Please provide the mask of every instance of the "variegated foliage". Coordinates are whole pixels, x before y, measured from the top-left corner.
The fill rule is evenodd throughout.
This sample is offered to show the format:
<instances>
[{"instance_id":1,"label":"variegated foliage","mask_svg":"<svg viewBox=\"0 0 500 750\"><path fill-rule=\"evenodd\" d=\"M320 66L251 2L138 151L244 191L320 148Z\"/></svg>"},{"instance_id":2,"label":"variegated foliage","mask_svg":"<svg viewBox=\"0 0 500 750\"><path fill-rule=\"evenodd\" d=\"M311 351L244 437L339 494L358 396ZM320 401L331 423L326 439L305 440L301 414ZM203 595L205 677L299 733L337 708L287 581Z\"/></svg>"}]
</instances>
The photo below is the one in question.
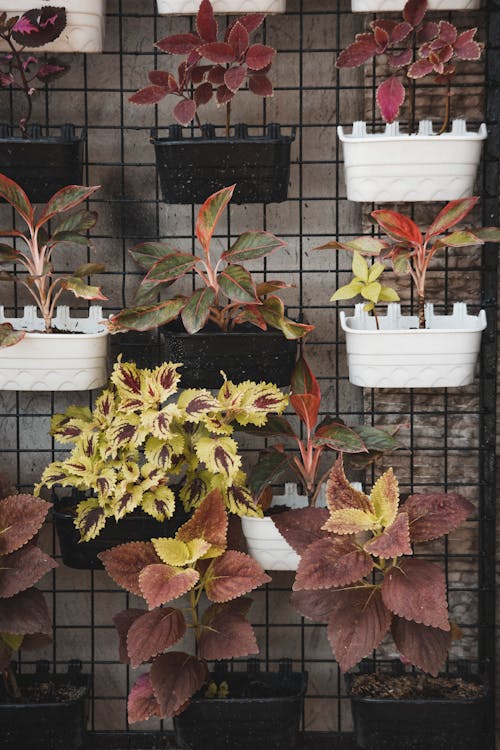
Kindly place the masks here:
<instances>
[{"instance_id":1,"label":"variegated foliage","mask_svg":"<svg viewBox=\"0 0 500 750\"><path fill-rule=\"evenodd\" d=\"M138 507L159 521L171 517L175 509L176 497L169 483L173 477L180 486L178 495L187 512L197 507L210 490L220 488L229 512L244 515L261 514L247 486L237 443L232 436L235 425L263 425L270 414L283 412L287 399L275 385L247 381L237 385L225 380L216 396L206 389L188 389L177 395L180 364L165 363L153 370L139 369L135 364L118 362L114 367L109 386L98 397L94 409L74 406L53 418L51 433L60 443L74 445L69 458L51 463L46 469L35 491L39 493L42 487L65 486L92 492L93 496L79 503L75 523L83 540L90 540L99 534L109 517L118 520Z\"/></svg>"},{"instance_id":2,"label":"variegated foliage","mask_svg":"<svg viewBox=\"0 0 500 750\"><path fill-rule=\"evenodd\" d=\"M189 521L180 528L175 537L154 539L149 542L134 542L112 548L99 555L109 575L121 586L134 595L143 597L148 608L125 609L113 618L120 638L119 650L120 660L134 668L146 663L151 665L149 671L141 675L132 687L128 700L128 718L131 723L145 720L153 716L166 718L177 715L186 708L192 696L207 682L208 674L207 660L229 659L257 653L258 649L253 628L245 618L252 601L244 595L270 580L257 562L244 553L227 549L228 518L221 492L215 489L204 499ZM195 634L196 653L172 649L189 630ZM181 608L166 606L186 593L190 602ZM208 599L209 604L201 614L202 594Z\"/></svg>"},{"instance_id":3,"label":"variegated foliage","mask_svg":"<svg viewBox=\"0 0 500 750\"><path fill-rule=\"evenodd\" d=\"M438 564L414 555L413 544L438 539L460 526L473 511L472 504L457 493L413 494L400 504L398 482L391 468L378 479L369 496L353 488L346 479L340 457L332 469L327 485L328 510L311 508L291 511L275 517L275 523L283 535L301 557L293 588L292 602L300 613L314 620L327 622L329 642L342 670L346 671L372 652L390 632L403 659L433 675L437 674L445 659L453 637L460 632L449 620L445 576Z\"/></svg>"}]
</instances>

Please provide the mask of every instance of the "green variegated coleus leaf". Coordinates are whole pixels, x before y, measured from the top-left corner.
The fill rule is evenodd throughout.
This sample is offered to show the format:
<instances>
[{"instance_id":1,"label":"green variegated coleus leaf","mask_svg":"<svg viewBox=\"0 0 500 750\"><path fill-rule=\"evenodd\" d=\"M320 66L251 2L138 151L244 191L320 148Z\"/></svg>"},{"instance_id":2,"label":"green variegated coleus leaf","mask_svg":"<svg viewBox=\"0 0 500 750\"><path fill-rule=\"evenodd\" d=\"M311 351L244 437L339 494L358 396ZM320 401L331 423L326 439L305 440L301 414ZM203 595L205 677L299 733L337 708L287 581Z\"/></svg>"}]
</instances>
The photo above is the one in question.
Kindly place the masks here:
<instances>
[{"instance_id":1,"label":"green variegated coleus leaf","mask_svg":"<svg viewBox=\"0 0 500 750\"><path fill-rule=\"evenodd\" d=\"M141 507L143 511L154 518L159 521L163 521L171 518L174 512L176 499L173 491L167 485L160 485L144 493L141 503Z\"/></svg>"}]
</instances>

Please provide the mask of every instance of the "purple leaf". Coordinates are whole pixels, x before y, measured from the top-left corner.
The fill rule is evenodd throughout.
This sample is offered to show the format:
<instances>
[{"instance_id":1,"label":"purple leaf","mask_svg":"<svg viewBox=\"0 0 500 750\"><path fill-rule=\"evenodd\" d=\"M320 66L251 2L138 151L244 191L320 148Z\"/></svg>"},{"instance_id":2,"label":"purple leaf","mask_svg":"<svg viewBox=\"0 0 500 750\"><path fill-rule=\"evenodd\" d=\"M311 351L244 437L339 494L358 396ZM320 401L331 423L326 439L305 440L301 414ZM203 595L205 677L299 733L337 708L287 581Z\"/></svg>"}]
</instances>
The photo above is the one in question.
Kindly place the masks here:
<instances>
[{"instance_id":1,"label":"purple leaf","mask_svg":"<svg viewBox=\"0 0 500 750\"><path fill-rule=\"evenodd\" d=\"M377 102L384 120L388 123L392 123L398 115L400 108L404 101L405 97L405 91L403 86L399 79L394 76L381 83L377 90Z\"/></svg>"}]
</instances>

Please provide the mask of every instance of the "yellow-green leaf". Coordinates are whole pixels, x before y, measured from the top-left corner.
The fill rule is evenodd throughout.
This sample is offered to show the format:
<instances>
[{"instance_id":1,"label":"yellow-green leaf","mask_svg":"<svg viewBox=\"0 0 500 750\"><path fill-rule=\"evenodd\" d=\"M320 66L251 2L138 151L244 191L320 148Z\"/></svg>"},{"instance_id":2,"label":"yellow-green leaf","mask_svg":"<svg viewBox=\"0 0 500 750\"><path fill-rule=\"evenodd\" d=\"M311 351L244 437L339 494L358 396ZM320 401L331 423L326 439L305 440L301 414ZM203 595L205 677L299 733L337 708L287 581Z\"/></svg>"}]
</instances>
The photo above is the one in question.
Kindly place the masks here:
<instances>
[{"instance_id":1,"label":"yellow-green leaf","mask_svg":"<svg viewBox=\"0 0 500 750\"><path fill-rule=\"evenodd\" d=\"M201 461L203 461L209 470L214 473L221 473L229 481L234 477L241 465L241 457L238 455L236 442L232 438L226 437L202 437L195 441L195 448L196 454Z\"/></svg>"},{"instance_id":2,"label":"yellow-green leaf","mask_svg":"<svg viewBox=\"0 0 500 750\"><path fill-rule=\"evenodd\" d=\"M376 262L369 267L368 279L366 280L369 282L373 282L384 272L385 268L384 264L380 263L381 262Z\"/></svg>"},{"instance_id":3,"label":"yellow-green leaf","mask_svg":"<svg viewBox=\"0 0 500 750\"><path fill-rule=\"evenodd\" d=\"M388 302L396 302L400 300L399 296L395 289L387 286L382 286L382 288L379 297L379 301Z\"/></svg>"},{"instance_id":4,"label":"yellow-green leaf","mask_svg":"<svg viewBox=\"0 0 500 750\"><path fill-rule=\"evenodd\" d=\"M353 279L350 283L339 288L330 299L330 301L335 301L348 300L353 298L359 295L364 286L364 282L357 279Z\"/></svg>"},{"instance_id":5,"label":"yellow-green leaf","mask_svg":"<svg viewBox=\"0 0 500 750\"><path fill-rule=\"evenodd\" d=\"M18 651L21 647L24 637L24 635L1 632L0 637L11 651Z\"/></svg>"},{"instance_id":6,"label":"yellow-green leaf","mask_svg":"<svg viewBox=\"0 0 500 750\"><path fill-rule=\"evenodd\" d=\"M352 266L352 270L356 278L360 279L365 283L369 281L369 268L367 262L363 256L359 252L355 251L353 254Z\"/></svg>"},{"instance_id":7,"label":"yellow-green leaf","mask_svg":"<svg viewBox=\"0 0 500 750\"><path fill-rule=\"evenodd\" d=\"M175 508L175 496L172 490L167 485L160 485L149 491L144 493L141 505L143 511L154 518L159 521L163 521L169 518L173 515Z\"/></svg>"},{"instance_id":8,"label":"yellow-green leaf","mask_svg":"<svg viewBox=\"0 0 500 750\"><path fill-rule=\"evenodd\" d=\"M368 531L378 528L378 521L375 515L359 509L351 508L347 508L333 511L328 519L322 528L325 530L341 535L357 533L363 531Z\"/></svg>"},{"instance_id":9,"label":"yellow-green leaf","mask_svg":"<svg viewBox=\"0 0 500 750\"><path fill-rule=\"evenodd\" d=\"M385 528L391 525L394 521L398 512L399 502L399 490L398 481L391 467L377 480L370 495L371 502L380 527Z\"/></svg>"},{"instance_id":10,"label":"yellow-green leaf","mask_svg":"<svg viewBox=\"0 0 500 750\"><path fill-rule=\"evenodd\" d=\"M181 567L192 564L202 557L210 548L210 543L200 538L186 542L173 538L160 538L151 540L157 553L161 560L167 564L177 567Z\"/></svg>"},{"instance_id":11,"label":"yellow-green leaf","mask_svg":"<svg viewBox=\"0 0 500 750\"><path fill-rule=\"evenodd\" d=\"M364 286L361 292L363 298L367 299L374 303L378 303L380 293L382 288L380 282L370 282Z\"/></svg>"}]
</instances>

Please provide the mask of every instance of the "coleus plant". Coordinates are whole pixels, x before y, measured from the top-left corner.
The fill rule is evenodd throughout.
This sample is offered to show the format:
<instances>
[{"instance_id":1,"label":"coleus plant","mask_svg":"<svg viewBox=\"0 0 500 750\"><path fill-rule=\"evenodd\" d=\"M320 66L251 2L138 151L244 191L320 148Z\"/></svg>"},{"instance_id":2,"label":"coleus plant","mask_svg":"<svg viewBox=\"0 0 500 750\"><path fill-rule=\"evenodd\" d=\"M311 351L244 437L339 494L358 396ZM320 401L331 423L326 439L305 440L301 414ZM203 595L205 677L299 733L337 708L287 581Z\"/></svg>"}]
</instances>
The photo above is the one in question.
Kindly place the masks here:
<instances>
[{"instance_id":1,"label":"coleus plant","mask_svg":"<svg viewBox=\"0 0 500 750\"><path fill-rule=\"evenodd\" d=\"M341 52L336 62L337 68L349 68L358 67L384 54L393 73L378 86L376 94L377 103L384 121L390 123L396 119L405 99L405 89L400 77L414 81L432 75L434 83L446 86L445 113L440 133L447 129L450 115L451 84L456 74L456 62L461 61L475 61L481 58L483 45L474 39L477 29L473 28L459 32L449 20L432 21L426 20L427 0L407 0L402 13L402 20L376 19L370 22L370 30L356 35L355 41Z\"/></svg>"},{"instance_id":2,"label":"coleus plant","mask_svg":"<svg viewBox=\"0 0 500 750\"><path fill-rule=\"evenodd\" d=\"M425 328L425 314L426 296L425 287L427 271L435 254L448 248L457 248L481 245L487 243L500 242L500 227L453 229L458 224L463 221L477 203L478 196L450 201L438 214L424 233L412 219L395 211L387 210L375 210L370 214L387 239L363 236L347 242L332 241L316 249L342 249L353 253L353 279L346 285L339 288L332 297L331 301L347 300L361 295L368 301L364 308L371 311L379 301L390 302L399 300L396 290L380 283L379 278L386 266L378 261L369 267L362 256L371 256L390 261L393 270L397 276L409 275L414 284L418 302L419 328Z\"/></svg>"},{"instance_id":3,"label":"coleus plant","mask_svg":"<svg viewBox=\"0 0 500 750\"><path fill-rule=\"evenodd\" d=\"M185 60L179 65L177 78L170 72L155 70L149 73L150 84L133 94L129 100L136 104L155 104L168 96L175 96L180 100L174 108L173 116L180 125L187 126L194 118L201 129L198 109L212 100L213 96L219 106L226 105L226 135L229 135L231 103L235 95L248 83L248 91L260 97L273 96L273 86L267 75L277 50L267 45L250 43L250 34L260 27L265 17L264 13L241 16L228 26L223 37L219 38L219 30L210 0L202 0L196 18L196 32L172 35L158 41L155 46L165 53L185 56Z\"/></svg>"},{"instance_id":4,"label":"coleus plant","mask_svg":"<svg viewBox=\"0 0 500 750\"><path fill-rule=\"evenodd\" d=\"M102 552L99 556L112 579L129 592L144 599L148 608L128 608L113 617L118 632L120 660L136 668L142 664L150 665L149 670L141 675L132 687L128 700L128 721L132 723L156 717L166 718L178 715L187 707L191 698L207 683L209 676L208 661L234 658L259 653L253 628L246 618L252 600L244 595L270 580L259 564L246 554L228 549L227 534L228 518L220 490L213 490L202 502L189 521L180 528L174 538L160 538L145 542L133 542ZM171 650L189 631L194 637L194 648L190 651ZM176 608L170 603L184 594L188 594L188 601ZM201 613L204 595L209 603Z\"/></svg>"},{"instance_id":5,"label":"coleus plant","mask_svg":"<svg viewBox=\"0 0 500 750\"><path fill-rule=\"evenodd\" d=\"M109 385L97 399L93 411L86 407L71 406L65 413L53 416L51 433L59 443L75 445L67 459L51 463L44 471L34 493L39 494L42 487L66 486L85 491L92 491L93 496L80 502L77 507L75 525L85 542L96 537L111 516L117 521L138 508L160 521L170 518L175 510L176 494L168 484L175 477L177 496L188 512L192 511L212 489L219 489L230 512L241 515L262 515L247 485L237 444L232 435L236 425L263 425L271 414L283 412L288 400L275 385L247 381L237 385L225 380L216 396L206 389L188 389L177 395L180 364L165 363L153 370L139 369L135 364L118 361L114 366Z\"/></svg>"},{"instance_id":6,"label":"coleus plant","mask_svg":"<svg viewBox=\"0 0 500 750\"><path fill-rule=\"evenodd\" d=\"M180 317L187 332L196 333L210 321L223 331L231 331L235 326L247 323L266 331L268 326L282 331L286 339L297 339L311 331L314 326L294 322L286 317L282 300L273 293L289 286L285 282L273 280L257 283L243 264L247 261L263 258L286 244L268 231L248 231L239 236L229 249L216 257L211 247L213 236L222 213L231 199L236 185L232 185L213 194L202 205L196 221L196 236L203 250L202 256L182 252L164 243L147 242L137 245L130 251L134 260L147 271L136 295L137 306L123 310L108 320L108 328L112 334L132 329L143 331L168 323ZM193 270L202 286L189 295L177 295L160 302L154 301L162 287L168 287Z\"/></svg>"},{"instance_id":7,"label":"coleus plant","mask_svg":"<svg viewBox=\"0 0 500 750\"><path fill-rule=\"evenodd\" d=\"M4 243L0 244L0 281L17 284L25 288L33 299L43 319L46 333L50 333L56 306L63 292L68 291L76 297L89 300L106 300L99 287L87 285L85 278L104 269L103 264L87 263L77 268L71 276L54 275L53 252L62 244L92 245L86 234L97 222L97 213L83 208L71 213L67 213L87 200L99 187L69 186L63 188L53 195L40 212L36 212L23 189L7 176L0 174L0 196L12 206L20 219L27 227L24 232L18 229L0 231L0 237L15 239L16 247ZM13 329L11 323L2 323L0 327L0 347L12 346L23 339L26 332ZM16 274L1 268L13 264L21 267L22 273Z\"/></svg>"},{"instance_id":8,"label":"coleus plant","mask_svg":"<svg viewBox=\"0 0 500 750\"><path fill-rule=\"evenodd\" d=\"M38 84L45 85L64 74L70 68L67 64L55 59L40 59L31 52L24 52L25 47L38 48L56 40L66 27L66 11L64 7L46 6L42 8L30 10L21 15L8 17L7 12L0 12L0 39L9 48L8 52L0 54L0 88L18 90L23 92L26 102L26 110L19 122L19 127L24 138L28 138L28 127L32 114L33 98L36 93Z\"/></svg>"},{"instance_id":9,"label":"coleus plant","mask_svg":"<svg viewBox=\"0 0 500 750\"><path fill-rule=\"evenodd\" d=\"M0 499L0 668L6 693L14 699L21 697L14 673L10 666L13 654L22 647L26 649L37 648L51 641L52 627L49 611L42 592L33 587L45 574L57 566L57 563L37 546L35 537L41 527L51 505L40 498L25 494L14 494Z\"/></svg>"},{"instance_id":10,"label":"coleus plant","mask_svg":"<svg viewBox=\"0 0 500 750\"><path fill-rule=\"evenodd\" d=\"M249 477L249 484L257 498L286 472L293 472L307 495L310 506L315 507L320 490L327 478L331 465L325 470L321 465L321 460L325 453L349 453L351 461L358 468L362 468L376 459L382 452L396 447L396 439L387 429L361 425L353 428L346 425L339 419L327 415L320 420L322 396L319 384L305 358L301 355L296 363L291 379L290 403L304 433L300 435L293 426L293 420L286 415L272 415L262 427L246 426L242 429L267 437L274 437L288 440L298 449L298 453L289 451L283 443L278 443L260 453L258 460Z\"/></svg>"},{"instance_id":11,"label":"coleus plant","mask_svg":"<svg viewBox=\"0 0 500 750\"><path fill-rule=\"evenodd\" d=\"M437 539L458 528L473 511L472 503L456 493L412 494L400 505L398 482L391 468L377 480L369 496L353 488L346 478L340 457L330 472L326 490L328 509L303 509L280 514L274 520L281 533L301 557L293 586L292 603L300 613L313 620L328 623L328 636L332 649L342 671L350 669L379 646L390 632L403 661L436 676L445 659L453 637L459 635L459 629L449 621L445 576L439 564L414 554L414 544Z\"/></svg>"}]
</instances>

